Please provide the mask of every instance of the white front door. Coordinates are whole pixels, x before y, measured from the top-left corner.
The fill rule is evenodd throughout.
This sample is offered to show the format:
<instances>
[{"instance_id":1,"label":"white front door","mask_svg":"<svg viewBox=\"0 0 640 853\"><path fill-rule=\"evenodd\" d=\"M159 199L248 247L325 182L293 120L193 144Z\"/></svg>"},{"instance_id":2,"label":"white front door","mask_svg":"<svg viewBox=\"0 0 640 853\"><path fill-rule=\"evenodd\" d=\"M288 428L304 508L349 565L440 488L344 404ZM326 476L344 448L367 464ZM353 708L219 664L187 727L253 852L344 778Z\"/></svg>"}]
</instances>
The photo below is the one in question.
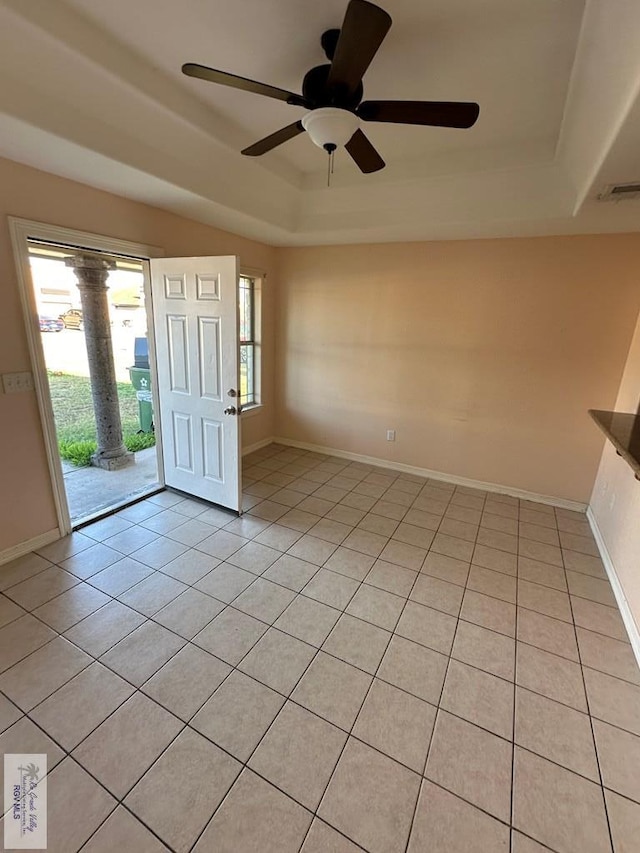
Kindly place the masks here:
<instances>
[{"instance_id":1,"label":"white front door","mask_svg":"<svg viewBox=\"0 0 640 853\"><path fill-rule=\"evenodd\" d=\"M167 258L151 260L152 295L158 381L159 417L164 457L165 484L236 511L241 508L240 442L238 340L238 265L236 256L195 258Z\"/></svg>"}]
</instances>

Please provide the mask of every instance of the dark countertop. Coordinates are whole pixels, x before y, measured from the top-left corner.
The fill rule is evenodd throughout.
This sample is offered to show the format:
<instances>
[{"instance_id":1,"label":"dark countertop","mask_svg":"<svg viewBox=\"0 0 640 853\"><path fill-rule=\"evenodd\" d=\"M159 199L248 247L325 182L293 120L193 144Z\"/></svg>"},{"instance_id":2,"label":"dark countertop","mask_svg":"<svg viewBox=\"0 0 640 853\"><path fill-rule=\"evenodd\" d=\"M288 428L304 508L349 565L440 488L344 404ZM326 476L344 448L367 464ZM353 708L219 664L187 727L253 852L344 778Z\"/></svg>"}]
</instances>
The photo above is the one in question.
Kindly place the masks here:
<instances>
[{"instance_id":1,"label":"dark countertop","mask_svg":"<svg viewBox=\"0 0 640 853\"><path fill-rule=\"evenodd\" d=\"M640 480L640 414L625 413L599 410L589 410L590 415L614 446L619 455L630 465L638 480Z\"/></svg>"}]
</instances>

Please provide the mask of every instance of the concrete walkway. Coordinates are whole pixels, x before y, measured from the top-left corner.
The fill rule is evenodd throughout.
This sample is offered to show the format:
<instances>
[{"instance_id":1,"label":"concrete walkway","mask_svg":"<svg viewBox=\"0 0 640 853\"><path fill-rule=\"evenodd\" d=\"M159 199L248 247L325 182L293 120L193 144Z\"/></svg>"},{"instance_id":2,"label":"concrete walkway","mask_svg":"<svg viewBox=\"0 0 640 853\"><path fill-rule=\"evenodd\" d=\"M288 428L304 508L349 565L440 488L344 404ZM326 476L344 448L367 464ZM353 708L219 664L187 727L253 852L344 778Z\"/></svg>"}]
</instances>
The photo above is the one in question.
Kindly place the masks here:
<instances>
[{"instance_id":1,"label":"concrete walkway","mask_svg":"<svg viewBox=\"0 0 640 853\"><path fill-rule=\"evenodd\" d=\"M92 467L76 467L62 459L62 463L65 487L72 522L75 523L96 513L127 501L147 492L158 484L156 449L152 447L135 453L135 464L117 471L107 471Z\"/></svg>"}]
</instances>

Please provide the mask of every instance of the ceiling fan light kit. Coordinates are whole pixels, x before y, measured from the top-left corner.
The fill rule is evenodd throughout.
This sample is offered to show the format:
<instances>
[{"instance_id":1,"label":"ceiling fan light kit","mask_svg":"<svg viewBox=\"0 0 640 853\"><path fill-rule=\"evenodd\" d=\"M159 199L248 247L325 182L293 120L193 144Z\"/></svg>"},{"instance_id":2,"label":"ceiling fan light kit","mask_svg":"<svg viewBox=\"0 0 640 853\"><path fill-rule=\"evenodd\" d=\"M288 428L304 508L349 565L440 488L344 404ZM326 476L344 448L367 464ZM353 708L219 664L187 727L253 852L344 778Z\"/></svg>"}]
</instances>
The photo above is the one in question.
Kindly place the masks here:
<instances>
[{"instance_id":1,"label":"ceiling fan light kit","mask_svg":"<svg viewBox=\"0 0 640 853\"><path fill-rule=\"evenodd\" d=\"M302 119L302 125L315 145L327 151L332 151L338 147L345 146L353 136L359 126L359 119L355 114L346 110L334 107L321 107L306 114Z\"/></svg>"},{"instance_id":2,"label":"ceiling fan light kit","mask_svg":"<svg viewBox=\"0 0 640 853\"><path fill-rule=\"evenodd\" d=\"M471 102L394 101L363 101L363 77L391 26L391 18L386 11L365 0L350 0L341 29L328 30L321 36L321 45L330 63L312 68L304 77L301 95L222 71L193 63L184 64L181 69L187 75L284 101L293 106L304 107L309 111L303 118L275 132L241 151L245 156L259 156L306 131L314 143L332 155L336 148L343 145L362 173L371 173L384 168L385 162L360 128L360 122L375 122L455 128L470 128L479 116L479 105Z\"/></svg>"}]
</instances>

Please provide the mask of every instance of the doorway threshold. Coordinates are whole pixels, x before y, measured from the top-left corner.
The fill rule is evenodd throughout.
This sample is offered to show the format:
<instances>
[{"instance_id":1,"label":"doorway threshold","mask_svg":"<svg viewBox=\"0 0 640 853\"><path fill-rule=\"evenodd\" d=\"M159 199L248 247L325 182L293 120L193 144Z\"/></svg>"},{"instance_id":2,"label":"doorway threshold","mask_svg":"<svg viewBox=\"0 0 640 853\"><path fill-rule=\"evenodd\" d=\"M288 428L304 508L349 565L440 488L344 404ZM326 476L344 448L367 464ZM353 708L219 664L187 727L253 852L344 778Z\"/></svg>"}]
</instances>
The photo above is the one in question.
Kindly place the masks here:
<instances>
[{"instance_id":1,"label":"doorway threshold","mask_svg":"<svg viewBox=\"0 0 640 853\"><path fill-rule=\"evenodd\" d=\"M157 483L152 487L128 496L111 505L103 507L88 515L77 519L72 519L72 529L76 531L94 522L99 521L116 513L121 510L141 502L150 497L160 493L167 489L164 485Z\"/></svg>"}]
</instances>

